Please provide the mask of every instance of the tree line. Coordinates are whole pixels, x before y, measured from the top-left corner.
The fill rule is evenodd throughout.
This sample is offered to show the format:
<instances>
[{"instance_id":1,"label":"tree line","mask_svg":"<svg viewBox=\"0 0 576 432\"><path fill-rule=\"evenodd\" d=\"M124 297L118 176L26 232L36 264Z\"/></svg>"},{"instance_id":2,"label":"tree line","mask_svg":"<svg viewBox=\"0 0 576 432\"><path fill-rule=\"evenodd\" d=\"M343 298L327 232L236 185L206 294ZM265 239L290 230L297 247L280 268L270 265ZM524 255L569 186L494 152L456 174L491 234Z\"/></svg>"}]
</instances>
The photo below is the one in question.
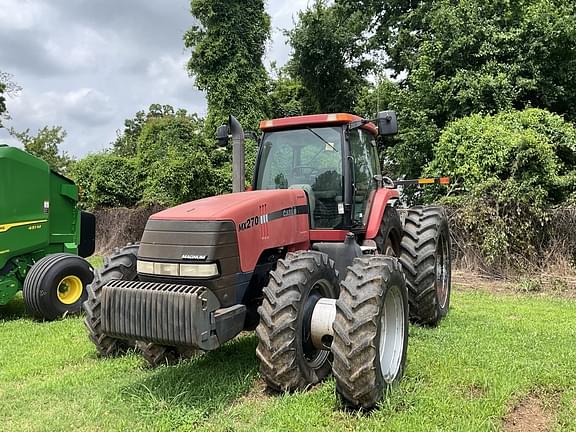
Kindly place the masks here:
<instances>
[{"instance_id":1,"label":"tree line","mask_svg":"<svg viewBox=\"0 0 576 432\"><path fill-rule=\"evenodd\" d=\"M82 186L86 207L131 206L146 203L173 204L230 190L230 152L214 147L214 129L233 113L247 129L255 130L260 119L323 112L352 112L371 119L379 109L397 110L400 130L399 136L379 143L384 172L390 176L450 175L454 182L448 189L434 188L413 195L414 200L443 201L456 209L461 224L478 245L480 253L488 263L497 263L504 256L515 258L529 251L535 255L543 242L536 227L544 225L552 208L572 205L576 195L576 4L570 0L355 0L315 1L296 16L294 28L285 32L292 51L288 63L280 68L273 64L267 69L262 61L271 36L271 22L263 0L230 1L191 0L191 11L196 23L184 35L183 44L191 53L188 70L195 86L206 93L208 110L205 118L169 106L155 105L125 121L125 128L108 150L77 161L55 161ZM48 147L42 141L50 130L40 131L37 137L14 131L15 136L37 154ZM249 175L255 160L255 142L247 147L247 170ZM0 84L0 113L7 111L2 95L7 89ZM54 138L63 137L60 129Z\"/></svg>"}]
</instances>

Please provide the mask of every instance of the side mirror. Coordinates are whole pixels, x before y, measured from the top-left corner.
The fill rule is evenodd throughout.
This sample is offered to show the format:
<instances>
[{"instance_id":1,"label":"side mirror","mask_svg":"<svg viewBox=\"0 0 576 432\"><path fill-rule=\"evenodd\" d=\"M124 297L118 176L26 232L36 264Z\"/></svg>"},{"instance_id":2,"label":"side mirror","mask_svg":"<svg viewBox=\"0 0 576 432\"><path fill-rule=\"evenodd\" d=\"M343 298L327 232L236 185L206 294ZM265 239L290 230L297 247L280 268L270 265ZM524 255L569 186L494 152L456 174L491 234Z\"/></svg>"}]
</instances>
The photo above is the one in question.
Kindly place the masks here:
<instances>
[{"instance_id":1,"label":"side mirror","mask_svg":"<svg viewBox=\"0 0 576 432\"><path fill-rule=\"evenodd\" d=\"M380 111L377 116L378 132L379 135L384 136L394 135L398 133L397 117L395 111Z\"/></svg>"},{"instance_id":2,"label":"side mirror","mask_svg":"<svg viewBox=\"0 0 576 432\"><path fill-rule=\"evenodd\" d=\"M229 128L227 124L223 124L217 128L216 134L216 138L218 146L223 147L224 147L228 146L229 142Z\"/></svg>"}]
</instances>

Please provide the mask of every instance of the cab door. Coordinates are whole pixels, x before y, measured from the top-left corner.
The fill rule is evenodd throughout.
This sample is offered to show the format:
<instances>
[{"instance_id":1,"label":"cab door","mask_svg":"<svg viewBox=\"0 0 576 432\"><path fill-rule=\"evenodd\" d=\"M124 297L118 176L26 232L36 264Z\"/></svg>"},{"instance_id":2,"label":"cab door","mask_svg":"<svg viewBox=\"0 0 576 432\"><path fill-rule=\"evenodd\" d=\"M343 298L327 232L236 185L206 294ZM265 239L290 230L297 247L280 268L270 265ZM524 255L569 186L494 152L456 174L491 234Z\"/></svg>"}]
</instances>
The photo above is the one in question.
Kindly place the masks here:
<instances>
[{"instance_id":1,"label":"cab door","mask_svg":"<svg viewBox=\"0 0 576 432\"><path fill-rule=\"evenodd\" d=\"M350 155L353 159L353 187L354 195L352 220L367 225L371 204L373 200L375 192L379 185L374 176L380 175L380 169L375 138L370 132L361 128L350 130L348 135L350 148Z\"/></svg>"}]
</instances>

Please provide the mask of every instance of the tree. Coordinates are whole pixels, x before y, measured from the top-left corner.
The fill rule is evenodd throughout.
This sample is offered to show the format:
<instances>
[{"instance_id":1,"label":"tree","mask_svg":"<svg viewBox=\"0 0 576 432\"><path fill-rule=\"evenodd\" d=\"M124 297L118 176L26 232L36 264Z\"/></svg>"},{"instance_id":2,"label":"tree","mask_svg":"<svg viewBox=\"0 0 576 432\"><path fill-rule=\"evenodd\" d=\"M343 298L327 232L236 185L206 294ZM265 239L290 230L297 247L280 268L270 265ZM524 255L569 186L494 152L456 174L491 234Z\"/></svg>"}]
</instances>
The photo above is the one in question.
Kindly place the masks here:
<instances>
[{"instance_id":1,"label":"tree","mask_svg":"<svg viewBox=\"0 0 576 432\"><path fill-rule=\"evenodd\" d=\"M303 96L304 110L308 113L331 112L349 112L355 104L358 93L366 84L365 75L373 64L365 57L364 36L349 18L339 13L339 9L327 5L326 0L315 0L312 6L299 14L296 26L288 34L293 51L288 67L291 76L301 83L304 89Z\"/></svg>"},{"instance_id":2,"label":"tree","mask_svg":"<svg viewBox=\"0 0 576 432\"><path fill-rule=\"evenodd\" d=\"M544 108L566 116L570 120L576 120L576 87L575 83L576 56L576 3L570 0L500 0L479 2L475 0L454 1L450 0L337 0L337 7L359 20L365 28L372 30L371 47L373 53L385 51L383 66L392 70L397 77L404 92L399 93L401 110L400 123L407 120L402 132L418 138L417 153L425 156L411 161L415 146L402 137L400 150L395 151L404 167L414 163L412 171L418 170L432 155L431 147L438 138L440 130L450 121L475 113L489 114L505 110L532 107ZM422 127L429 132L426 140L417 137ZM365 11L364 18L359 18L358 11Z\"/></svg>"},{"instance_id":3,"label":"tree","mask_svg":"<svg viewBox=\"0 0 576 432\"><path fill-rule=\"evenodd\" d=\"M275 64L272 64L272 71L275 76L271 77L270 82L270 88L268 96L270 103L270 118L276 118L303 115L305 111L303 102L305 91L304 87L300 81L291 77L289 71L285 68L278 69Z\"/></svg>"},{"instance_id":4,"label":"tree","mask_svg":"<svg viewBox=\"0 0 576 432\"><path fill-rule=\"evenodd\" d=\"M117 130L117 137L113 144L112 152L118 156L131 157L136 155L138 137L146 120L146 113L142 109L135 114L134 118L124 120L124 129L122 133Z\"/></svg>"},{"instance_id":5,"label":"tree","mask_svg":"<svg viewBox=\"0 0 576 432\"><path fill-rule=\"evenodd\" d=\"M0 71L0 128L3 128L2 119L6 120L10 118L8 112L6 102L6 96L15 96L21 91L21 87L13 81L12 75L8 73Z\"/></svg>"},{"instance_id":6,"label":"tree","mask_svg":"<svg viewBox=\"0 0 576 432\"><path fill-rule=\"evenodd\" d=\"M173 205L223 192L216 188L222 183L212 166L209 154L212 149L205 146L202 134L203 122L195 116L173 116L149 117L142 128L138 141L137 155L139 169L143 179L143 202L167 205Z\"/></svg>"},{"instance_id":7,"label":"tree","mask_svg":"<svg viewBox=\"0 0 576 432\"><path fill-rule=\"evenodd\" d=\"M265 11L263 0L228 1L210 0L191 0L191 13L199 23L187 31L184 37L185 46L193 50L188 65L188 71L195 79L196 87L206 92L208 107L206 122L207 136L213 137L217 126L225 122L230 114L236 116L245 128L256 128L259 120L265 117L268 112L267 87L267 74L262 62L266 43L270 35L270 17Z\"/></svg>"},{"instance_id":8,"label":"tree","mask_svg":"<svg viewBox=\"0 0 576 432\"><path fill-rule=\"evenodd\" d=\"M181 109L176 110L168 105L153 104L146 113L142 111L138 112L133 119L125 120L126 128L111 151L88 156L72 165L70 173L82 190L82 205L88 208L124 206L129 207L139 204L173 205L211 195L225 192L230 189L231 177L229 165L213 169L213 160L220 160L213 143L205 139L203 134L204 122L194 114L190 115Z\"/></svg>"},{"instance_id":9,"label":"tree","mask_svg":"<svg viewBox=\"0 0 576 432\"><path fill-rule=\"evenodd\" d=\"M188 114L185 109L179 109L175 111L173 107L169 105L151 104L147 113L143 110L137 112L133 118L124 120L124 129L123 133L117 132L117 137L113 145L113 150L114 155L131 157L135 156L137 151L137 142L143 127L147 120L151 118L175 116L184 117Z\"/></svg>"},{"instance_id":10,"label":"tree","mask_svg":"<svg viewBox=\"0 0 576 432\"><path fill-rule=\"evenodd\" d=\"M30 134L30 129L20 132L16 131L14 128L10 128L9 133L17 139L23 144L25 150L33 155L42 159L48 163L52 169L62 173L65 173L72 159L66 152L60 151L59 147L63 142L68 133L60 126L55 126L51 127L45 126L37 132L35 136Z\"/></svg>"},{"instance_id":11,"label":"tree","mask_svg":"<svg viewBox=\"0 0 576 432\"><path fill-rule=\"evenodd\" d=\"M465 229L467 241L479 246L482 256L491 264L502 264L506 267L519 257L529 257L537 252L542 241L540 228L546 223L548 207L565 202L576 190L576 128L559 116L540 109L529 109L484 116L477 114L452 122L445 128L435 149L435 157L426 169L425 175L449 175L460 194L448 202L458 209L458 226Z\"/></svg>"}]
</instances>

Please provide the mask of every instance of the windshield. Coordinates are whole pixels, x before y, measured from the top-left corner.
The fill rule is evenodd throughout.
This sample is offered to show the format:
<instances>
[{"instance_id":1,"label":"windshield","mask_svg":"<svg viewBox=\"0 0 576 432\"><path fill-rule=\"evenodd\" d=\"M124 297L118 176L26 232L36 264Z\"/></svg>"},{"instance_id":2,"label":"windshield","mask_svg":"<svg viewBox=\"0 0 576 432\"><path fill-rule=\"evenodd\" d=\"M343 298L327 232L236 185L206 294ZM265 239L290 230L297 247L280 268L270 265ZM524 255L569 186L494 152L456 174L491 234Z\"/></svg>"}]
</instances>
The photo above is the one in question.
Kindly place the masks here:
<instances>
[{"instance_id":1,"label":"windshield","mask_svg":"<svg viewBox=\"0 0 576 432\"><path fill-rule=\"evenodd\" d=\"M262 143L262 152L256 182L256 189L282 189L293 188L305 190L308 195L312 217L312 226L318 228L333 228L342 223L343 206L342 149L342 129L338 127L322 127L270 132L265 134Z\"/></svg>"}]
</instances>

